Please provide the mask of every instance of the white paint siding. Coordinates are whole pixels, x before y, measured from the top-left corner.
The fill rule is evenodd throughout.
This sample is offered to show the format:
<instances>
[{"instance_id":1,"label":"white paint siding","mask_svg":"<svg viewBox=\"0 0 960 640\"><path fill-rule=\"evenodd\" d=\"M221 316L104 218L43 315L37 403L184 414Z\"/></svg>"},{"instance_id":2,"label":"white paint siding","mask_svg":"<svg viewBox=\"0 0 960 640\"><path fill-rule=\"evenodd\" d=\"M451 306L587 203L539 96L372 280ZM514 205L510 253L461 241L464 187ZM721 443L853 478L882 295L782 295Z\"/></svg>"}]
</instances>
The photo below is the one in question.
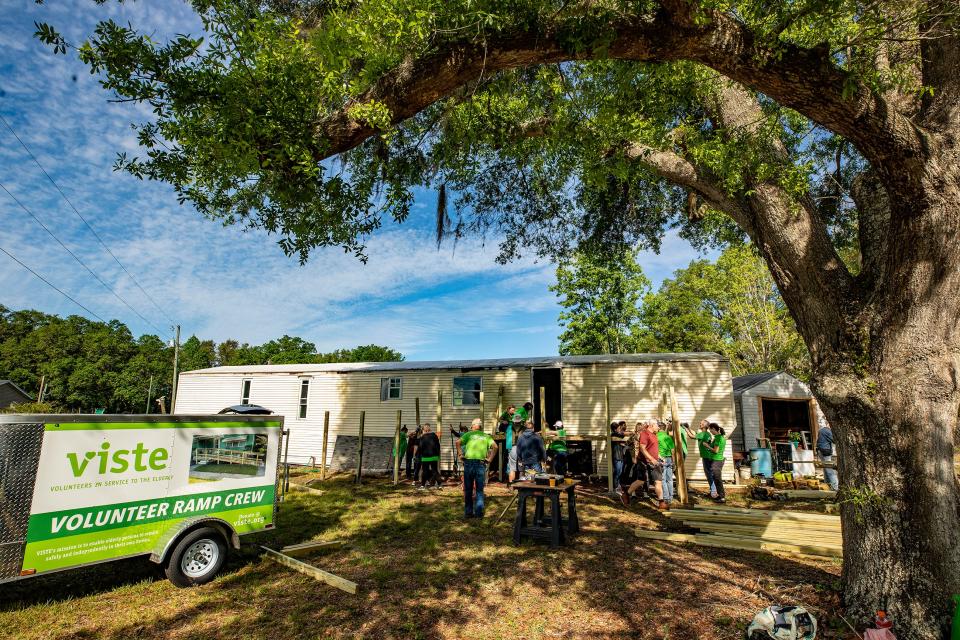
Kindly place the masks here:
<instances>
[{"instance_id":1,"label":"white paint siding","mask_svg":"<svg viewBox=\"0 0 960 640\"><path fill-rule=\"evenodd\" d=\"M480 416L480 406L453 407L453 377L478 376L483 378L485 431L492 432L496 426L498 391L503 386L502 407L531 401L531 366L496 369L428 369L387 371L311 371L308 364L299 369L287 366L280 370L265 371L263 366L246 372L235 366L221 372L214 369L181 373L176 412L186 414L210 414L240 402L243 379L251 379L249 403L261 405L285 417L285 426L290 429L289 460L296 463L321 462L324 411L331 412L327 446L327 463L331 461L337 435L357 436L361 411L365 411L365 436L393 437L395 430L397 409L401 410L401 424L415 428L415 398L420 400L421 423L436 424L438 390L443 394L442 412L443 416L441 468L446 469L452 460L449 426L468 425L472 419ZM723 359L578 365L561 366L562 415L569 434L605 435L608 428L604 403L604 386L610 386L611 419L624 419L630 424L652 417L670 417L668 390L673 384L682 421L696 425L703 417L724 426L733 443L735 422L729 363ZM380 401L380 377L402 377L402 399ZM310 378L307 418L298 419L300 380ZM687 463L688 477L703 479L695 445L691 447ZM598 473L606 475L605 442L593 442ZM732 449L728 447L724 478L733 476Z\"/></svg>"},{"instance_id":2,"label":"white paint siding","mask_svg":"<svg viewBox=\"0 0 960 640\"><path fill-rule=\"evenodd\" d=\"M436 428L438 392L442 392L442 465L452 462L449 428L467 425L480 415L480 406L453 406L453 377L478 376L483 378L485 428L489 433L495 425L499 386L504 386L503 406L530 401L530 369L474 371L448 370L334 373L330 372L222 373L183 373L180 377L177 406L177 413L213 413L240 402L242 380L251 379L250 403L263 406L285 417L285 427L290 430L289 461L306 464L313 457L318 464L322 456L324 411L330 412L326 462L331 462L337 435L357 436L361 411L365 412L364 437L394 437L397 410L401 410L401 423L413 430L416 424L416 400L419 396L421 422ZM403 379L401 400L380 401L380 377L399 377ZM305 377L311 379L306 419L298 419L300 382Z\"/></svg>"},{"instance_id":3,"label":"white paint siding","mask_svg":"<svg viewBox=\"0 0 960 640\"><path fill-rule=\"evenodd\" d=\"M757 440L760 436L760 415L758 398L762 397L779 398L811 398L812 394L806 384L789 374L783 372L766 381L744 391L738 398L740 423L745 440L743 444L739 437L735 442L738 451L745 443L745 450L757 447Z\"/></svg>"},{"instance_id":4,"label":"white paint siding","mask_svg":"<svg viewBox=\"0 0 960 640\"><path fill-rule=\"evenodd\" d=\"M615 364L599 364L583 367L567 367L562 370L563 400L563 418L569 434L605 435L610 426L606 419L604 387L610 387L610 420L626 420L630 431L636 422L652 418L670 419L669 388L673 386L681 421L695 426L703 418L722 425L729 435L735 431L735 424L731 380L728 362L719 360L705 361L683 361L642 364L631 363ZM685 466L688 479L705 479L696 447L688 445L688 455ZM605 476L607 468L606 442L595 442L594 447L598 473ZM728 463L724 467L724 478L733 479L732 449L729 443L725 455Z\"/></svg>"}]
</instances>

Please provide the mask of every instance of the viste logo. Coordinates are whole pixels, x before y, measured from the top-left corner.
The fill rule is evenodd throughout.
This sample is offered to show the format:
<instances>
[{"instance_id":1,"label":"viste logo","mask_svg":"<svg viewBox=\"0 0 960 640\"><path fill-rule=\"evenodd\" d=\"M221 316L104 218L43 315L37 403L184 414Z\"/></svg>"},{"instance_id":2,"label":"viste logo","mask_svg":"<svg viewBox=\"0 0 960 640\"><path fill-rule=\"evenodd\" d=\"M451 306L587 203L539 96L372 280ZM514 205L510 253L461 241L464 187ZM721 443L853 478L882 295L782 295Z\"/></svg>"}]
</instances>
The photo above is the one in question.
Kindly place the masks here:
<instances>
[{"instance_id":1,"label":"viste logo","mask_svg":"<svg viewBox=\"0 0 960 640\"><path fill-rule=\"evenodd\" d=\"M79 478L86 472L91 462L96 458L100 458L93 468L100 474L118 474L126 472L131 468L135 471L161 470L166 468L170 453L168 449L162 447L149 449L140 441L131 449L117 449L112 451L110 442L104 442L101 446L99 451L87 451L82 454L78 453L66 453L74 477Z\"/></svg>"}]
</instances>

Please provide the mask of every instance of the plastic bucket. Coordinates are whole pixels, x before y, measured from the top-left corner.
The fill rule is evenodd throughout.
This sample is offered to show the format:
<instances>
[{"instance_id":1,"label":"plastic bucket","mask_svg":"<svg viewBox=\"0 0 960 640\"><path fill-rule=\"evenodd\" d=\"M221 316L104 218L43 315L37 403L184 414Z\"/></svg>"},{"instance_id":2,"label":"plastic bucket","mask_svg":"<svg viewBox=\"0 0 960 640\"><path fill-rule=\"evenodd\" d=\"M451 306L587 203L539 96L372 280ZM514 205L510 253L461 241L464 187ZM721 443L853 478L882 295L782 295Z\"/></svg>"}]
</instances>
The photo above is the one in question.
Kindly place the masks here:
<instances>
[{"instance_id":1,"label":"plastic bucket","mask_svg":"<svg viewBox=\"0 0 960 640\"><path fill-rule=\"evenodd\" d=\"M750 464L750 472L752 476L758 476L762 475L766 478L771 478L773 474L771 449L765 448L755 448L749 450Z\"/></svg>"}]
</instances>

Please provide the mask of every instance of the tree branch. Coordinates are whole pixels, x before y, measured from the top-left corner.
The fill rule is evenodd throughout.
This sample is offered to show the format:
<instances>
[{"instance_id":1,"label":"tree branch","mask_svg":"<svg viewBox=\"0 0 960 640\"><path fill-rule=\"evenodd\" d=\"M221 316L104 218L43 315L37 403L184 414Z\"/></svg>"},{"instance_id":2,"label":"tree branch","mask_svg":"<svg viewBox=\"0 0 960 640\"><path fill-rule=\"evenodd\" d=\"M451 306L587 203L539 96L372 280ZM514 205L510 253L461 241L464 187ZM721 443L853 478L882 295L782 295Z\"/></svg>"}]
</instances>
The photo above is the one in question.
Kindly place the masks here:
<instances>
[{"instance_id":1,"label":"tree branch","mask_svg":"<svg viewBox=\"0 0 960 640\"><path fill-rule=\"evenodd\" d=\"M582 48L573 51L565 35L568 31L564 17L540 26L537 30L490 35L481 42L453 39L418 57L411 58L380 78L367 92L316 124L316 135L324 142L318 160L350 149L378 132L369 124L355 120L350 114L352 106L375 100L389 108L394 126L452 93L458 87L485 74L521 67L604 57L649 62L688 60L702 63L739 82L768 95L854 143L864 156L896 182L905 180L904 164L923 155L924 135L909 119L833 63L826 49L805 49L783 43L775 50L762 46L747 27L724 13L712 12L706 24L693 25L663 9L654 16L625 16L609 24L612 37L602 51ZM668 4L675 11L686 2L674 0Z\"/></svg>"},{"instance_id":2,"label":"tree branch","mask_svg":"<svg viewBox=\"0 0 960 640\"><path fill-rule=\"evenodd\" d=\"M662 150L637 143L628 143L625 149L625 156L643 164L660 176L672 183L695 192L705 199L715 208L727 214L749 234L752 227L745 202L739 201L729 195L708 176L692 163L675 152Z\"/></svg>"}]
</instances>

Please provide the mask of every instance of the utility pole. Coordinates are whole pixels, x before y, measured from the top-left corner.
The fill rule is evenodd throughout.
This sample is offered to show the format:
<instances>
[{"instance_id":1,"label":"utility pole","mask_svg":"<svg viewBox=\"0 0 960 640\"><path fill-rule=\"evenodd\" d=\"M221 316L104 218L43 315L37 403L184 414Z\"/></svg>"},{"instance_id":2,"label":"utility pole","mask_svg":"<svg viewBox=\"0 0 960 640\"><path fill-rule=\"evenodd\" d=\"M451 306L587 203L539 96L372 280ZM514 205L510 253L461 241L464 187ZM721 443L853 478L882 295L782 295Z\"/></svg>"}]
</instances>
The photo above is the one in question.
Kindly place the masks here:
<instances>
[{"instance_id":1,"label":"utility pole","mask_svg":"<svg viewBox=\"0 0 960 640\"><path fill-rule=\"evenodd\" d=\"M145 413L148 414L150 413L150 404L152 397L153 383L154 377L151 373L148 390L148 396L146 404Z\"/></svg>"},{"instance_id":2,"label":"utility pole","mask_svg":"<svg viewBox=\"0 0 960 640\"><path fill-rule=\"evenodd\" d=\"M45 389L45 375L42 375L41 378L37 399L38 404L42 402Z\"/></svg>"},{"instance_id":3,"label":"utility pole","mask_svg":"<svg viewBox=\"0 0 960 640\"><path fill-rule=\"evenodd\" d=\"M175 326L174 357L174 363L170 407L170 414L174 414L177 397L178 375L179 358L180 337L180 325Z\"/></svg>"}]
</instances>

